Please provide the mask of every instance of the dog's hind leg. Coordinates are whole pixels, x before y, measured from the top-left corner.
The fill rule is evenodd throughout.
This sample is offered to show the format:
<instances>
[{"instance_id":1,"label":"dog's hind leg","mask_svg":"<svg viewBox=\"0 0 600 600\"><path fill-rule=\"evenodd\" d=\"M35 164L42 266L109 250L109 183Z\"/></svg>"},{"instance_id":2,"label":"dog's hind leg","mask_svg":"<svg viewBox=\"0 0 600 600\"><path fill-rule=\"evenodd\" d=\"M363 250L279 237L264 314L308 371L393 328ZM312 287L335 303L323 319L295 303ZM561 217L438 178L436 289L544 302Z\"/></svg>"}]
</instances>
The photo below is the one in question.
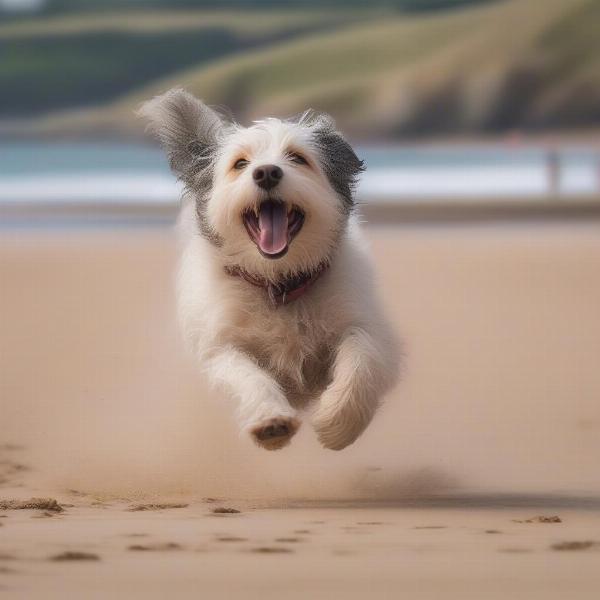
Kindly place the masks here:
<instances>
[{"instance_id":1,"label":"dog's hind leg","mask_svg":"<svg viewBox=\"0 0 600 600\"><path fill-rule=\"evenodd\" d=\"M364 328L355 327L346 332L337 350L333 367L332 381L323 393L313 416L313 425L320 441L326 447L333 450L340 450L353 443L369 424L378 407L381 397L395 382L397 375L397 350L393 341L385 336L371 336Z\"/></svg>"},{"instance_id":2,"label":"dog's hind leg","mask_svg":"<svg viewBox=\"0 0 600 600\"><path fill-rule=\"evenodd\" d=\"M238 415L242 429L248 432L256 443L267 450L279 449L287 445L298 429L300 424L297 413L290 405L278 383L249 356L233 347L228 347L212 353L204 363L207 372L212 382L223 388L238 401Z\"/></svg>"}]
</instances>

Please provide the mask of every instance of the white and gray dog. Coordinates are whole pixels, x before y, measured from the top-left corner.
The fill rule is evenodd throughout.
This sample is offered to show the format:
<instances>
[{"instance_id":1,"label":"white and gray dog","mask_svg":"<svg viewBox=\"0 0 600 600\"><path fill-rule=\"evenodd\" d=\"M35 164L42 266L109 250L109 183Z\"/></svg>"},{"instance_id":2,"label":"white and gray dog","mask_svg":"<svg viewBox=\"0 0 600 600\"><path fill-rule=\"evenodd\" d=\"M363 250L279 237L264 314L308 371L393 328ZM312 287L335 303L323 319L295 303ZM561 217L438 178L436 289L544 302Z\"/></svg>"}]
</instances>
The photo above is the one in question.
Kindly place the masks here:
<instances>
[{"instance_id":1,"label":"white and gray dog","mask_svg":"<svg viewBox=\"0 0 600 600\"><path fill-rule=\"evenodd\" d=\"M143 104L140 112L168 155L172 170L185 185L180 223L183 244L178 284L179 313L185 336L211 381L226 389L238 402L240 425L259 445L269 450L285 447L300 426L299 410L313 404L312 424L322 445L338 451L354 442L370 422L383 396L397 380L399 349L376 296L369 257L354 210L353 191L363 165L328 116L308 112L294 120L264 119L247 128L224 120L218 114L189 93L176 88Z\"/></svg>"}]
</instances>

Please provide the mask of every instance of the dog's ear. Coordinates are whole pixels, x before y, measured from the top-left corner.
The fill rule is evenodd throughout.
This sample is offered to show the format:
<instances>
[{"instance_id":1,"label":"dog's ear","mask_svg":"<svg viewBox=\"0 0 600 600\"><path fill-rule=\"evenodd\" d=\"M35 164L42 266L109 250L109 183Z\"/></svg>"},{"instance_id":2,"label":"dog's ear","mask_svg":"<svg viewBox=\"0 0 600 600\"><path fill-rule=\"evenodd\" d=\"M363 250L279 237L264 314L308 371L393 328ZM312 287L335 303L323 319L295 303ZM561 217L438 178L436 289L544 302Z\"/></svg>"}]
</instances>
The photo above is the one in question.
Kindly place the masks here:
<instances>
[{"instance_id":1,"label":"dog's ear","mask_svg":"<svg viewBox=\"0 0 600 600\"><path fill-rule=\"evenodd\" d=\"M171 168L175 174L187 181L210 159L211 154L216 149L218 132L224 124L218 114L194 96L182 89L172 89L167 92L148 101L141 106L137 114L148 121L148 130L157 138L167 154Z\"/></svg>"},{"instance_id":2,"label":"dog's ear","mask_svg":"<svg viewBox=\"0 0 600 600\"><path fill-rule=\"evenodd\" d=\"M343 199L346 209L350 210L354 204L353 196L360 173L365 170L364 161L360 160L349 143L337 129L333 118L326 114L317 114L310 111L303 115L300 122L308 125L313 129L314 141L321 156L322 167L332 186Z\"/></svg>"}]
</instances>

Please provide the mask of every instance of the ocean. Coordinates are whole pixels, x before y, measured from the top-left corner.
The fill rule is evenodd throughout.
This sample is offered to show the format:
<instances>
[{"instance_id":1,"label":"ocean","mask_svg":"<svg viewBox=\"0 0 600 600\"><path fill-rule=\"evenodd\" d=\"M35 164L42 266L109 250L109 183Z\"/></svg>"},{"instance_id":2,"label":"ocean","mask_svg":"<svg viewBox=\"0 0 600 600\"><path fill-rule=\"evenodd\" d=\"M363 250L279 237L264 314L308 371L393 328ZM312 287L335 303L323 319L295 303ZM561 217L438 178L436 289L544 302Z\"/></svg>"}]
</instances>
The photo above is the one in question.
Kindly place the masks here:
<instances>
[{"instance_id":1,"label":"ocean","mask_svg":"<svg viewBox=\"0 0 600 600\"><path fill-rule=\"evenodd\" d=\"M600 151L591 147L565 147L552 151L543 147L521 146L461 146L358 146L357 153L368 165L357 190L357 198L362 204L377 203L385 205L434 203L484 203L490 200L524 200L537 203L597 197L600 193ZM47 216L53 214L80 214L92 209L118 221L120 213L127 207L139 213L158 211L165 215L175 214L181 186L170 172L164 155L158 148L146 145L94 142L83 143L61 142L0 142L0 217L26 219L40 210Z\"/></svg>"}]
</instances>

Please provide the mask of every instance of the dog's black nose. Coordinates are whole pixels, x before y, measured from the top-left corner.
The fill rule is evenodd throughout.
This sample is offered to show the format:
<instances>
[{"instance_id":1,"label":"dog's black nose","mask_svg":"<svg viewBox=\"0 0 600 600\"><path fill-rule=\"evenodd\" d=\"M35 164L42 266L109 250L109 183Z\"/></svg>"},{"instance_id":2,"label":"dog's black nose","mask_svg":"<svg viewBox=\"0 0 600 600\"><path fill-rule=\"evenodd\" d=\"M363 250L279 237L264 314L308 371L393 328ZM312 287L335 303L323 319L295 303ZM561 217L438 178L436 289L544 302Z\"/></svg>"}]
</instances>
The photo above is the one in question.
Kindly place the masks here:
<instances>
[{"instance_id":1,"label":"dog's black nose","mask_svg":"<svg viewBox=\"0 0 600 600\"><path fill-rule=\"evenodd\" d=\"M254 169L253 174L253 179L258 186L266 190L270 190L279 183L283 176L283 172L281 168L275 165L264 165Z\"/></svg>"}]
</instances>

